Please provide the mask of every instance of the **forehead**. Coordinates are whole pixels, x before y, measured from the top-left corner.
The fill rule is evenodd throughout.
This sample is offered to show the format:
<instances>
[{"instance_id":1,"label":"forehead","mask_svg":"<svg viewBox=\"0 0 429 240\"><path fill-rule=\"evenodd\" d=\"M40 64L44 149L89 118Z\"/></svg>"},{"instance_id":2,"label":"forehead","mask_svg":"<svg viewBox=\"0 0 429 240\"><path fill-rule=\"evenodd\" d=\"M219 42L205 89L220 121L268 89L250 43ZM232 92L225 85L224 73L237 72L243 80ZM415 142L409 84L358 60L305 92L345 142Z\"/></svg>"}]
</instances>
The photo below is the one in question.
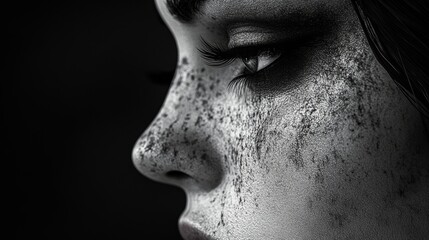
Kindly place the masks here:
<instances>
[{"instance_id":1,"label":"forehead","mask_svg":"<svg viewBox=\"0 0 429 240\"><path fill-rule=\"evenodd\" d=\"M158 5L160 8L165 10L168 1L170 6L180 6L180 11L191 14L192 10L197 10L198 14L195 14L194 18L210 17L211 20L220 20L224 21L240 19L249 19L256 20L260 18L265 20L274 19L288 15L303 15L310 16L322 12L330 12L334 13L340 11L346 1L340 0L309 0L305 1L301 0L272 0L268 1L264 0L191 0L157 0Z\"/></svg>"}]
</instances>

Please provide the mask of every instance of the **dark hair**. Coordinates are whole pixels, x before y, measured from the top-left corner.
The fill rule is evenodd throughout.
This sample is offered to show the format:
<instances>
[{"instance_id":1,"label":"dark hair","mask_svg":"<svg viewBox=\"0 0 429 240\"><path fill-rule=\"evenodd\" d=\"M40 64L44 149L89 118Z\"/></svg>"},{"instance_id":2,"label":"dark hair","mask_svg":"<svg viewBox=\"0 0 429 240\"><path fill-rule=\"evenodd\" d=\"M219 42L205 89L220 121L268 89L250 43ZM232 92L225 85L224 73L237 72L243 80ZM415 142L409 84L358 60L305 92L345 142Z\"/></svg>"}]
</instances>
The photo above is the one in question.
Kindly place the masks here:
<instances>
[{"instance_id":1,"label":"dark hair","mask_svg":"<svg viewBox=\"0 0 429 240\"><path fill-rule=\"evenodd\" d=\"M429 118L429 40L428 36L429 22L429 0L352 0L355 9L358 15L370 45L376 57L402 91L407 97L426 118Z\"/></svg>"}]
</instances>

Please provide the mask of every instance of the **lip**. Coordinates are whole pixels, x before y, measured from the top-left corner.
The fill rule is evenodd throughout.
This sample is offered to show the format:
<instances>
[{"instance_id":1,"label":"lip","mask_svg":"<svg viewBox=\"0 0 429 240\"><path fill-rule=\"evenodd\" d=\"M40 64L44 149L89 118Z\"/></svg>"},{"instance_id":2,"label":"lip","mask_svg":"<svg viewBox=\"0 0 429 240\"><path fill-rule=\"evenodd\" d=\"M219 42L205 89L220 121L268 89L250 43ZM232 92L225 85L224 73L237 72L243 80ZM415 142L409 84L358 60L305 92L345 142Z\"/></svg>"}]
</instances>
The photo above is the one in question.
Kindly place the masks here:
<instances>
[{"instance_id":1,"label":"lip","mask_svg":"<svg viewBox=\"0 0 429 240\"><path fill-rule=\"evenodd\" d=\"M179 231L182 237L186 240L216 240L216 239L203 231L199 228L197 224L194 224L189 221L185 219L180 219L179 222Z\"/></svg>"}]
</instances>

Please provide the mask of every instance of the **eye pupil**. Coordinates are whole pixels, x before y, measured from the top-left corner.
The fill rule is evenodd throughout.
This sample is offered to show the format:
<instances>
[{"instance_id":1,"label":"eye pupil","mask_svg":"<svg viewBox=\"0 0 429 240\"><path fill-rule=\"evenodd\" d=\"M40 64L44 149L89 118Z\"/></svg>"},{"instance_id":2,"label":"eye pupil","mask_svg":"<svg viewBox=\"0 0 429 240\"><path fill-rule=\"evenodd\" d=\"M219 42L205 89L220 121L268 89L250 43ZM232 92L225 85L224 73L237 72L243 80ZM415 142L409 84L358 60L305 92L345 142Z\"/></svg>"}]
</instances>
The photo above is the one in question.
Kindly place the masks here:
<instances>
[{"instance_id":1,"label":"eye pupil","mask_svg":"<svg viewBox=\"0 0 429 240\"><path fill-rule=\"evenodd\" d=\"M254 73L258 71L258 57L246 57L242 59L242 60L247 70L251 72L252 73Z\"/></svg>"}]
</instances>

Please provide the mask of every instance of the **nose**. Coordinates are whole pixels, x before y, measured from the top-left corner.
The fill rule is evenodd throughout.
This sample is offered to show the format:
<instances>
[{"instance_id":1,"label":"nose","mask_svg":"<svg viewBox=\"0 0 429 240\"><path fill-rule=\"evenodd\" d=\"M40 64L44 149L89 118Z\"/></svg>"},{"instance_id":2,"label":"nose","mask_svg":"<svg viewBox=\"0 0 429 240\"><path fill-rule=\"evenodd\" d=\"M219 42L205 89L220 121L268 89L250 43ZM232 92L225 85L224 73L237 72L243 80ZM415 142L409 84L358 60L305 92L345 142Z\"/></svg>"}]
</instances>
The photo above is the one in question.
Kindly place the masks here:
<instances>
[{"instance_id":1,"label":"nose","mask_svg":"<svg viewBox=\"0 0 429 240\"><path fill-rule=\"evenodd\" d=\"M169 111L164 107L149 127L138 140L135 145L132 156L135 167L145 176L153 180L181 187L186 191L209 191L219 185L222 179L223 173L222 167L220 163L220 156L214 147L216 145L210 141L210 136L203 131L191 128L194 115L198 113L185 113L180 110Z\"/></svg>"}]
</instances>

